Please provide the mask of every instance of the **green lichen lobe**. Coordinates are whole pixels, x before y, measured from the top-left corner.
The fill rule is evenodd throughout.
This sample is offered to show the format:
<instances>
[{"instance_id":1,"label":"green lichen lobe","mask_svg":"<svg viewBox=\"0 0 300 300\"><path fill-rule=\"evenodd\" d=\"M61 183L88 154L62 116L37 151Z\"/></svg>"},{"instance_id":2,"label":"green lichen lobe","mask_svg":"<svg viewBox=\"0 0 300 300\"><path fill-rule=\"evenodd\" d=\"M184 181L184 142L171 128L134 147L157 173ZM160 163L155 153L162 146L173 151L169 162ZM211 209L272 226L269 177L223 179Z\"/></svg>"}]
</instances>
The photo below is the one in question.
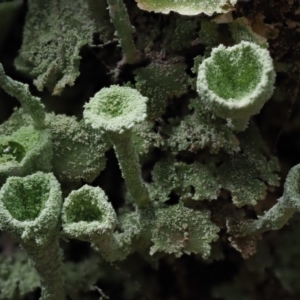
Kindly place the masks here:
<instances>
[{"instance_id":1,"label":"green lichen lobe","mask_svg":"<svg viewBox=\"0 0 300 300\"><path fill-rule=\"evenodd\" d=\"M210 213L207 211L194 211L179 204L166 208L164 208L158 211L158 219L155 227L153 230L153 235L152 240L154 243L150 251L150 255L158 251L162 251L170 254L174 254L178 257L185 253L188 254L195 253L200 254L206 259L210 253L210 243L218 238L217 234L219 230L217 226L210 221Z\"/></svg>"}]
</instances>

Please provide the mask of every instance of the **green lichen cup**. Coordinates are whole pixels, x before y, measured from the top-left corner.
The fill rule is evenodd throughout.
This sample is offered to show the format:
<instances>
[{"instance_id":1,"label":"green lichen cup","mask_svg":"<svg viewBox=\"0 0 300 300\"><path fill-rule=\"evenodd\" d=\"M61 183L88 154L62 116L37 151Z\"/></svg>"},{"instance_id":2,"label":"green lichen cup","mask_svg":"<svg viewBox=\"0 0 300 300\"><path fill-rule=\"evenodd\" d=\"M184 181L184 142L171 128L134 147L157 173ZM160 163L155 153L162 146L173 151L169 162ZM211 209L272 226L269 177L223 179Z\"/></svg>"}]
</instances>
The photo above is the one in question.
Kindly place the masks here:
<instances>
[{"instance_id":1,"label":"green lichen cup","mask_svg":"<svg viewBox=\"0 0 300 300\"><path fill-rule=\"evenodd\" d=\"M9 177L1 189L0 194L0 229L9 233L15 240L19 242L27 254L30 261L37 271L39 275L41 283L41 300L65 300L64 281L62 273L62 254L59 245L59 231L58 227L62 205L62 199L60 186L53 174L39 172L24 177Z\"/></svg>"},{"instance_id":2,"label":"green lichen cup","mask_svg":"<svg viewBox=\"0 0 300 300\"><path fill-rule=\"evenodd\" d=\"M230 47L226 47L221 45L213 50L210 57L204 60L199 67L197 82L197 90L200 96L201 100L198 105L199 110L204 108L209 110L219 117L229 119L229 124L232 123L232 127L236 130L243 130L247 127L249 119L252 115L258 114L261 109L271 96L274 90L275 75L273 63L268 51L256 44L248 42L241 42L240 44Z\"/></svg>"},{"instance_id":3,"label":"green lichen cup","mask_svg":"<svg viewBox=\"0 0 300 300\"><path fill-rule=\"evenodd\" d=\"M215 13L224 13L232 10L234 4L236 4L237 0L181 0L177 1L171 0L136 0L139 8L144 10L157 12L158 13L164 13L166 14L172 11L176 12L183 15L192 15L190 16L197 15L203 13L207 15L211 15Z\"/></svg>"},{"instance_id":4,"label":"green lichen cup","mask_svg":"<svg viewBox=\"0 0 300 300\"><path fill-rule=\"evenodd\" d=\"M107 197L102 189L86 185L78 190L72 191L63 204L62 216L63 226L63 232L67 237L79 239L84 241L93 242L94 240L104 238L111 235L116 225L117 221L116 214L112 206L108 201Z\"/></svg>"},{"instance_id":5,"label":"green lichen cup","mask_svg":"<svg viewBox=\"0 0 300 300\"><path fill-rule=\"evenodd\" d=\"M52 148L51 139L51 135L48 131L36 129L32 126L21 127L21 128L9 136L4 135L0 135L0 187L9 176L25 176L33 173L37 171L49 172L51 170Z\"/></svg>"}]
</instances>

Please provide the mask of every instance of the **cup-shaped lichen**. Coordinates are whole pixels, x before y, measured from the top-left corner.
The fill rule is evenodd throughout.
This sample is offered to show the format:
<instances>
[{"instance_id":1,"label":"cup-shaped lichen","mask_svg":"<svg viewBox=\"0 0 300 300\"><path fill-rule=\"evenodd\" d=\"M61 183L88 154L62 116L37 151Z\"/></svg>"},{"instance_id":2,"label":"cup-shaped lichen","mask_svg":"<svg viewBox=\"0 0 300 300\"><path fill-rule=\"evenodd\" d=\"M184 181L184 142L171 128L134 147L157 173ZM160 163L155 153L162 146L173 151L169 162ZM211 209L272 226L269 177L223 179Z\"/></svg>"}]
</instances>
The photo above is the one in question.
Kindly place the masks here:
<instances>
[{"instance_id":1,"label":"cup-shaped lichen","mask_svg":"<svg viewBox=\"0 0 300 300\"><path fill-rule=\"evenodd\" d=\"M136 90L129 87L124 87L113 85L108 88L104 88L97 93L95 95L85 106L84 114L85 122L91 125L92 128L107 132L113 132L111 133L121 134L125 131L131 129L136 124L145 120L146 116L146 103L148 99L144 97Z\"/></svg>"},{"instance_id":2,"label":"cup-shaped lichen","mask_svg":"<svg viewBox=\"0 0 300 300\"><path fill-rule=\"evenodd\" d=\"M212 15L214 13L224 13L232 9L232 6L236 4L237 0L181 0L177 1L171 0L135 0L138 4L139 8L149 11L164 13L169 13L170 11L174 11L180 14L185 15L196 15L202 13L204 13L208 15Z\"/></svg>"},{"instance_id":3,"label":"cup-shaped lichen","mask_svg":"<svg viewBox=\"0 0 300 300\"><path fill-rule=\"evenodd\" d=\"M9 177L0 192L0 228L13 236L21 244L39 275L41 280L42 295L41 299L46 300L64 300L63 278L61 268L61 253L58 242L59 238L58 224L61 212L62 200L60 186L53 174L47 174L40 172L24 177Z\"/></svg>"},{"instance_id":4,"label":"cup-shaped lichen","mask_svg":"<svg viewBox=\"0 0 300 300\"><path fill-rule=\"evenodd\" d=\"M11 192L5 196L2 201L5 207L10 213L12 217L18 221L33 221L39 216L42 211L49 196L50 187L49 186L49 181L45 178L39 177L34 181L28 181L28 177L23 180L10 180L9 185Z\"/></svg>"},{"instance_id":5,"label":"cup-shaped lichen","mask_svg":"<svg viewBox=\"0 0 300 300\"><path fill-rule=\"evenodd\" d=\"M227 119L231 119L232 124L236 130L244 130L247 126L250 117L258 113L266 102L272 95L274 88L275 74L272 60L267 50L253 43L247 42L241 42L240 44L227 48L221 45L213 50L210 57L204 60L199 67L197 82L197 90L202 101L199 105L199 109L203 103L205 108L211 111L217 116Z\"/></svg>"},{"instance_id":6,"label":"cup-shaped lichen","mask_svg":"<svg viewBox=\"0 0 300 300\"><path fill-rule=\"evenodd\" d=\"M95 249L100 252L103 257L109 261L113 261L125 259L133 250L132 245L133 238L137 236L139 232L139 228L134 222L134 217L129 216L125 223L121 221L118 227L123 232L114 232L117 224L117 216L112 206L108 201L107 197L102 189L86 185L78 190L72 191L63 204L62 218L63 224L63 232L65 236L71 239L78 239L84 241L90 242Z\"/></svg>"},{"instance_id":7,"label":"cup-shaped lichen","mask_svg":"<svg viewBox=\"0 0 300 300\"><path fill-rule=\"evenodd\" d=\"M64 202L62 215L63 225L63 230L66 236L86 241L92 242L99 238L100 239L110 235L115 227L117 220L115 212L112 206L109 202L103 190L98 187L93 187L86 185L81 188L81 189L71 192Z\"/></svg>"},{"instance_id":8,"label":"cup-shaped lichen","mask_svg":"<svg viewBox=\"0 0 300 300\"><path fill-rule=\"evenodd\" d=\"M107 133L113 145L129 192L138 206L147 206L150 202L148 191L141 177L141 169L139 163L138 157L131 139L131 130L133 126L145 120L147 107L146 104L148 98L144 97L136 90L129 87L122 87L114 85L108 88L104 88L100 91L85 105L84 116L85 122L95 129Z\"/></svg>"},{"instance_id":9,"label":"cup-shaped lichen","mask_svg":"<svg viewBox=\"0 0 300 300\"><path fill-rule=\"evenodd\" d=\"M26 127L22 127L11 135L10 136L0 135L0 185L4 183L7 178L11 175L23 176L39 171L49 172L51 169L52 149L51 142L51 137L48 131L36 129L32 126L28 126Z\"/></svg>"}]
</instances>

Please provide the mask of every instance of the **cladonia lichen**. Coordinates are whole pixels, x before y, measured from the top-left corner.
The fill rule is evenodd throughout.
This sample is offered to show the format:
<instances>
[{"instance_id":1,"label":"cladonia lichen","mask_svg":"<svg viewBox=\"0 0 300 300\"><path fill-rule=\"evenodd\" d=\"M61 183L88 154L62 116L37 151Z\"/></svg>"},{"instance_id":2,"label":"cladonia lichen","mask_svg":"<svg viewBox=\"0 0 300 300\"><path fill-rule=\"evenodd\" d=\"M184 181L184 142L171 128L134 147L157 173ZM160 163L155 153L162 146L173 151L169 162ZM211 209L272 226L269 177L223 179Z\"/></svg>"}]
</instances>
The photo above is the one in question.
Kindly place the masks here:
<instances>
[{"instance_id":1,"label":"cladonia lichen","mask_svg":"<svg viewBox=\"0 0 300 300\"><path fill-rule=\"evenodd\" d=\"M149 265L158 267L161 260L166 265L173 265L177 258L187 255L208 269L211 262L230 256L234 257L233 270L241 260L232 251L239 250L244 258L253 255L258 239L264 240L263 233L283 228L300 208L300 168L297 148L292 154L293 167L277 145L289 121L298 128L296 92L287 85L290 100L284 123L277 124L278 102L272 101L276 76L275 69L280 67L269 47L268 42L252 29L251 20L242 16L242 0L139 0L133 1L113 0L95 0L57 1L27 0L21 41L13 42L15 56L0 60L0 299L35 299L40 287L42 300L95 299L95 290L104 299L108 299L100 287L105 280L117 290L125 280L128 289L120 299L142 299L136 278L127 272L126 268L136 268L138 276L142 278ZM5 40L19 35L11 29L12 20L21 8L19 1L0 1L0 18L6 10L9 14L5 22L0 19L0 50L5 52ZM275 271L290 290L292 284L284 272L291 261L282 259L283 245L274 251L279 258ZM15 241L3 247L1 237L7 234ZM178 265L178 279L186 271L180 258ZM290 129L295 147L299 144L297 135ZM235 277L234 292L243 284ZM213 292L218 295L227 288L222 285ZM156 295L156 299L172 299L176 297ZM285 83L286 77L278 75L278 81ZM278 88L275 93L278 101L282 92ZM190 299L188 291L180 299ZM216 20L210 16L223 13ZM272 115L273 120L267 123L268 114ZM23 248L15 251L15 243ZM236 5L236 14L229 15Z\"/></svg>"}]
</instances>

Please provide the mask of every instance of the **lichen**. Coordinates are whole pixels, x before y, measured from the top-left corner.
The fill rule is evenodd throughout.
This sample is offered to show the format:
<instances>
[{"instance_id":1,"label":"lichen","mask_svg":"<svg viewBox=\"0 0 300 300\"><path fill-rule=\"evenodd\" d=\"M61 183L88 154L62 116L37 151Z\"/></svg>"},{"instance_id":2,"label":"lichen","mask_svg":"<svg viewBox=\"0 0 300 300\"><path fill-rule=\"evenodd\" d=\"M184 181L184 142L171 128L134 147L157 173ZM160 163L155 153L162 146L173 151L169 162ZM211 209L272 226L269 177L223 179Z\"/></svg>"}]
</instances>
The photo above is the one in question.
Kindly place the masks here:
<instances>
[{"instance_id":1,"label":"lichen","mask_svg":"<svg viewBox=\"0 0 300 300\"><path fill-rule=\"evenodd\" d=\"M158 12L168 14L171 10L183 15L196 15L202 13L204 13L208 15L212 15L214 13L223 13L227 11L235 4L236 4L237 0L199 0L201 1L189 0L176 1L166 0L163 1L159 0L136 0L138 4L139 8L150 11Z\"/></svg>"},{"instance_id":2,"label":"lichen","mask_svg":"<svg viewBox=\"0 0 300 300\"><path fill-rule=\"evenodd\" d=\"M160 116L164 113L169 100L175 97L177 98L185 94L188 90L189 83L187 74L185 73L186 65L180 61L176 62L175 60L168 62L154 62L144 68L141 68L136 71L136 88L143 95L149 98L149 101L147 111L148 119L152 120Z\"/></svg>"},{"instance_id":3,"label":"lichen","mask_svg":"<svg viewBox=\"0 0 300 300\"><path fill-rule=\"evenodd\" d=\"M23 35L23 43L15 63L17 69L29 75L34 78L34 83L39 90L43 90L45 86L54 94L59 95L67 85L72 86L79 75L80 51L83 46L93 43L93 35L97 32L100 34L101 40L106 41L110 38L112 31L110 27L108 13L105 8L105 1L99 1L99 4L92 0L87 1L81 0L60 2L56 0L48 2L32 0L28 2L28 10L25 23Z\"/></svg>"},{"instance_id":4,"label":"lichen","mask_svg":"<svg viewBox=\"0 0 300 300\"><path fill-rule=\"evenodd\" d=\"M153 231L153 235L152 240L154 244L151 249L151 255L158 251L175 254L175 256L179 257L184 253L190 254L193 253L201 254L204 258L208 256L210 252L210 243L218 238L217 234L220 229L210 221L210 213L207 211L194 211L178 204L167 208L164 208L158 211L158 218L157 223Z\"/></svg>"},{"instance_id":5,"label":"lichen","mask_svg":"<svg viewBox=\"0 0 300 300\"><path fill-rule=\"evenodd\" d=\"M139 0L135 1L109 0L44 1L29 0L21 7L19 0L7 1L0 0L0 119L0 299L35 299L41 295L41 300L112 298L120 299L165 298L245 299L286 298L277 293L277 288L284 290L299 299L298 278L297 229L300 206L300 166L297 162L299 125L297 90L299 62L290 63L299 46L281 42L286 34L293 39L299 25L295 20L283 22L273 19L279 12L287 16L294 15L278 8L293 5L291 1L263 5L274 8L267 17L256 10L261 1L211 0ZM172 292L161 278L171 271ZM279 33L278 26L281 30L275 40L268 32ZM194 281L199 292L194 293ZM275 71L280 73L275 81ZM276 84L276 94L271 97Z\"/></svg>"}]
</instances>

